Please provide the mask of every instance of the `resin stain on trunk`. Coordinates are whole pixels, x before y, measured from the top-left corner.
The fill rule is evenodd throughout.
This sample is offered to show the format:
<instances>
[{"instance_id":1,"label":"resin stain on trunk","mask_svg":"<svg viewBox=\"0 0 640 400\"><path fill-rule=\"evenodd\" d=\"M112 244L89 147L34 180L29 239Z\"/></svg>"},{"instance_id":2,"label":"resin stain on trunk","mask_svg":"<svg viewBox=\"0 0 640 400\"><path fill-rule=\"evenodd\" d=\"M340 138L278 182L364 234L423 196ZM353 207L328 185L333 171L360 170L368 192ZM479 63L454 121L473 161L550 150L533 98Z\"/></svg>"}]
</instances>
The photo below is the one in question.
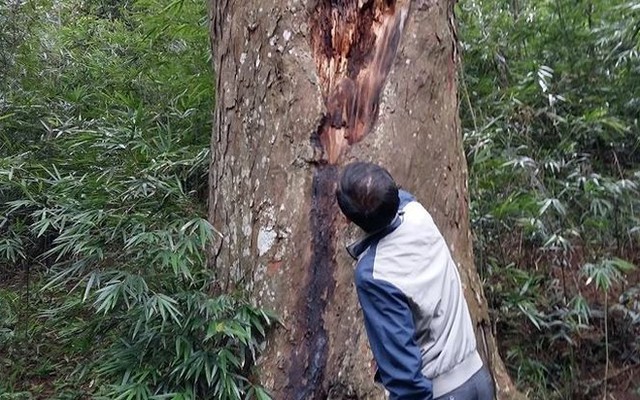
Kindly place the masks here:
<instances>
[{"instance_id":1,"label":"resin stain on trunk","mask_svg":"<svg viewBox=\"0 0 640 400\"><path fill-rule=\"evenodd\" d=\"M368 0L350 1L320 0L312 13L310 23L311 44L326 110L325 126L321 128L320 139L324 153L324 159L331 164L338 163L341 155L348 146L358 142L370 132L377 119L380 96L397 51L408 13L409 1Z\"/></svg>"},{"instance_id":2,"label":"resin stain on trunk","mask_svg":"<svg viewBox=\"0 0 640 400\"><path fill-rule=\"evenodd\" d=\"M302 297L296 307L297 311L296 324L303 336L299 339L298 350L292 358L289 370L289 384L286 389L286 399L305 400L326 399L327 395L323 383L328 350L328 340L323 317L328 301L332 296L335 283L333 276L335 265L334 235L336 228L336 203L334 194L338 171L336 166L326 164L318 167L314 172L311 197L312 201L309 222L312 235L312 253L309 268L309 278Z\"/></svg>"}]
</instances>

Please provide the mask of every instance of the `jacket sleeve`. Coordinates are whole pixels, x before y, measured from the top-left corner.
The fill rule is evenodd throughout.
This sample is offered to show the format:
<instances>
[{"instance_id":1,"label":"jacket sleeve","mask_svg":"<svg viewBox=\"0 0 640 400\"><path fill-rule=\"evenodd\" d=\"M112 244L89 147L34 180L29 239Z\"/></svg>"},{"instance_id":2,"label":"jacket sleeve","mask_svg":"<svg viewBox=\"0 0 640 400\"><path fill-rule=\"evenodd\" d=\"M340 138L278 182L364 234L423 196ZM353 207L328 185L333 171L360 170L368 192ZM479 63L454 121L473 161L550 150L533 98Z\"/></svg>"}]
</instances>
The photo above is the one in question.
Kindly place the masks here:
<instances>
[{"instance_id":1,"label":"jacket sleeve","mask_svg":"<svg viewBox=\"0 0 640 400\"><path fill-rule=\"evenodd\" d=\"M357 288L359 300L362 307L366 328L371 348L378 366L378 371L377 375L390 395L389 400L433 400L432 384L422 373L422 362L420 350L414 339L415 331L412 314L405 295L395 286L383 280L377 280L371 277L358 281Z\"/></svg>"},{"instance_id":2,"label":"jacket sleeve","mask_svg":"<svg viewBox=\"0 0 640 400\"><path fill-rule=\"evenodd\" d=\"M399 190L399 197L400 203L399 208L402 209L409 203L416 200L416 198L410 193L405 190Z\"/></svg>"}]
</instances>

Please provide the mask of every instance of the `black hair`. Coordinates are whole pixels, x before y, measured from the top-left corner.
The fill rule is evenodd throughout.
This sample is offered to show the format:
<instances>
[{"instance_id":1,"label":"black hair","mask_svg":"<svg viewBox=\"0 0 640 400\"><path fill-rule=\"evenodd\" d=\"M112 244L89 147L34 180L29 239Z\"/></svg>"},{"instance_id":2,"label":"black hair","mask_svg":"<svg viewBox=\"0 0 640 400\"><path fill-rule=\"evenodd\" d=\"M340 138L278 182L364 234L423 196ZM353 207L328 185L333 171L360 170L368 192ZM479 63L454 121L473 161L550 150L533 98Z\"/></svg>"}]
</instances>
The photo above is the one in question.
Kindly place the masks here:
<instances>
[{"instance_id":1,"label":"black hair","mask_svg":"<svg viewBox=\"0 0 640 400\"><path fill-rule=\"evenodd\" d=\"M390 224L398 212L399 202L398 187L389 172L381 166L367 162L355 162L346 166L340 179L336 194L338 204L342 212L349 220L353 222L366 232L374 232L383 228Z\"/></svg>"}]
</instances>

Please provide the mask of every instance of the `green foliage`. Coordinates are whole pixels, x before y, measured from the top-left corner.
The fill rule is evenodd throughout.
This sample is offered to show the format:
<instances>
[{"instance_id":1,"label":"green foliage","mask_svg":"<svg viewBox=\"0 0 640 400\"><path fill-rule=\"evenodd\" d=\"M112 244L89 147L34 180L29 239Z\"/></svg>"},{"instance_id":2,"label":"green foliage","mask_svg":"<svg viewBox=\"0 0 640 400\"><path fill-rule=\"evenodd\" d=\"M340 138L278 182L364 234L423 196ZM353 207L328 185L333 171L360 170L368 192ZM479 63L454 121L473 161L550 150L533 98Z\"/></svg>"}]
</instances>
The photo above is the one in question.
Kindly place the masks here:
<instances>
[{"instance_id":1,"label":"green foliage","mask_svg":"<svg viewBox=\"0 0 640 400\"><path fill-rule=\"evenodd\" d=\"M464 69L460 89L463 125L470 176L471 209L477 260L487 282L486 290L503 343L508 364L524 391L530 388L541 397L577 398L584 388L570 384L590 372L580 371L575 354L595 330L607 340L613 334L606 329L613 317L606 302L602 305L600 291L613 298L633 273L632 264L640 261L638 249L640 161L637 156L640 143L640 35L637 27L640 20L640 2L627 0L578 2L566 0L542 1L519 0L510 2L474 1L460 3L457 14L460 19ZM627 358L616 360L621 364L640 359L640 347L628 347L636 325L612 345L629 350ZM609 354L594 354L589 365L608 365ZM532 338L525 343L520 338Z\"/></svg>"},{"instance_id":2,"label":"green foliage","mask_svg":"<svg viewBox=\"0 0 640 400\"><path fill-rule=\"evenodd\" d=\"M1 81L9 88L0 99L0 274L14 285L0 288L0 367L11 372L0 377L0 395L9 398L51 397L52 393L58 398L175 399L217 398L221 399L268 398L267 393L253 382L252 368L274 316L248 303L240 293L221 296L212 292L214 276L206 264L205 250L217 233L205 218L204 190L206 186L213 91L205 3L185 0L169 3L152 0L117 2L96 0L61 2L38 1L0 5L0 20L19 23L0 35L1 60L7 67ZM25 300L28 308L21 312L19 304Z\"/></svg>"},{"instance_id":3,"label":"green foliage","mask_svg":"<svg viewBox=\"0 0 640 400\"><path fill-rule=\"evenodd\" d=\"M123 378L116 384L108 385L104 398L125 398L132 396L143 398L182 398L186 399L205 398L236 399L245 398L249 391L262 390L253 386L247 377L265 333L265 327L272 322L273 317L233 298L221 296L213 298L200 291L181 292L174 298L159 294L150 297L144 305L131 312L133 318L123 323L129 327L128 334L117 341L98 362L97 372L98 376Z\"/></svg>"}]
</instances>

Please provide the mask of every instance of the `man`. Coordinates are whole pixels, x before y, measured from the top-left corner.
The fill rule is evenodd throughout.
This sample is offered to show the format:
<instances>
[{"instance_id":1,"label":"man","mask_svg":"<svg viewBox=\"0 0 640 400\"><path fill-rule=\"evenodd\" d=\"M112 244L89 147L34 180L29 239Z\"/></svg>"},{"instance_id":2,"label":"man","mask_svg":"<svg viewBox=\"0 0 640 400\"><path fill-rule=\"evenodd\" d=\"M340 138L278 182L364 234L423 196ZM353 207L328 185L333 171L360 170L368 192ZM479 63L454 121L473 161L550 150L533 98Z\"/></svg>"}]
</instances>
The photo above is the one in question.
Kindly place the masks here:
<instances>
[{"instance_id":1,"label":"man","mask_svg":"<svg viewBox=\"0 0 640 400\"><path fill-rule=\"evenodd\" d=\"M347 166L343 171L336 193L338 203L343 214L365 232L365 237L346 249L356 261L355 282L370 345L378 368L374 379L383 384L391 400L427 400L434 399L461 400L492 400L494 393L492 380L477 351L474 331L457 269L444 240L429 214L411 194L398 188L388 171L372 163L357 162Z\"/></svg>"}]
</instances>

